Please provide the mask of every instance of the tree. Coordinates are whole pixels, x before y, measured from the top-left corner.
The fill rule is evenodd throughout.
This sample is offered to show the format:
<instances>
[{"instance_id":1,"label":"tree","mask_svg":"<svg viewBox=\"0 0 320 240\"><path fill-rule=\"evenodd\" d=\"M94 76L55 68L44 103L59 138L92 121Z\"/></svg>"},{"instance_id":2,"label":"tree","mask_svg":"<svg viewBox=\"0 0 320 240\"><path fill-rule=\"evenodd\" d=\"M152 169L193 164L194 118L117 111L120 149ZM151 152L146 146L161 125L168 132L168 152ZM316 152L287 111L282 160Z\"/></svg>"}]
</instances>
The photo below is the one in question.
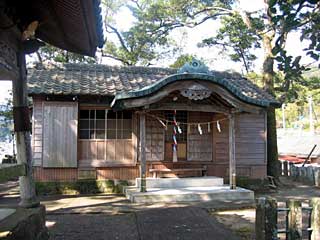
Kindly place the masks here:
<instances>
[{"instance_id":1,"label":"tree","mask_svg":"<svg viewBox=\"0 0 320 240\"><path fill-rule=\"evenodd\" d=\"M39 63L50 62L71 63L96 63L96 59L95 58L82 55L74 53L52 46L48 44L46 44L46 45L40 48L36 53Z\"/></svg>"},{"instance_id":2,"label":"tree","mask_svg":"<svg viewBox=\"0 0 320 240\"><path fill-rule=\"evenodd\" d=\"M176 59L174 63L169 66L172 68L181 68L184 64L189 63L194 59L195 59L195 56L188 54L183 54L181 55Z\"/></svg>"},{"instance_id":3,"label":"tree","mask_svg":"<svg viewBox=\"0 0 320 240\"><path fill-rule=\"evenodd\" d=\"M231 16L226 16L222 17L221 22L221 26L216 35L212 37L202 40L202 43L198 44L199 47L206 47L204 46L212 47L214 46L221 47L221 53L223 54L226 52L230 53L228 55L232 61L237 62L242 62L247 74L251 71L253 65L253 61L257 59L256 55L252 51L256 49L261 47L260 41L260 37L252 29L247 27L242 18L239 14L236 13ZM262 24L260 20L256 18L255 25Z\"/></svg>"},{"instance_id":4,"label":"tree","mask_svg":"<svg viewBox=\"0 0 320 240\"><path fill-rule=\"evenodd\" d=\"M316 24L319 29L319 2L310 0L293 0L289 1L281 0L264 0L265 4L265 8L259 16L264 18L264 27L256 29L257 34L261 36L263 48L265 53L263 65L263 81L266 91L275 97L275 90L284 92L279 98L281 102L287 97L290 87L294 81L301 80L301 74L306 68L300 65L301 56L292 57L287 55L285 48L287 40L288 34L293 31L302 30L302 38L308 36L313 39L318 33L310 30L310 25L314 27ZM267 125L268 147L268 162L267 166L268 174L277 177L279 176L279 171L277 149L276 124L275 111L273 108L269 108L267 116L268 126ZM279 87L275 89L275 59L278 63L278 69L283 72L284 76L283 80ZM251 23L254 17L245 12L242 12L243 19L249 28L254 30L254 25ZM315 43L308 47L313 50L317 50Z\"/></svg>"},{"instance_id":5,"label":"tree","mask_svg":"<svg viewBox=\"0 0 320 240\"><path fill-rule=\"evenodd\" d=\"M264 0L265 8L259 12L251 13L235 8L228 18L230 22L238 26L243 31L233 31L238 41L243 37L242 33L246 28L245 32L249 33L249 36L256 36L255 41L261 40L261 44L264 50L264 57L262 75L263 86L268 93L276 97L282 103L286 98L294 96L296 84L305 81L301 76L303 72L309 69L300 64L301 56L289 56L285 49L287 41L288 34L294 31L301 31L301 40L310 38L311 42L307 50L306 54L318 61L320 49L319 37L320 19L319 12L320 6L318 1L310 0ZM279 176L279 171L277 149L275 109L270 107L267 114L268 130L267 134L268 138L268 174L277 177ZM228 30L227 33L218 39L227 41L230 45L233 43ZM239 14L245 25L241 25L239 21ZM228 25L228 29L232 30L232 26L227 23L223 25ZM275 73L277 64L277 70L280 71L280 75ZM236 44L232 47L238 47ZM225 39L225 35L229 38ZM232 59L237 61L238 59Z\"/></svg>"},{"instance_id":6,"label":"tree","mask_svg":"<svg viewBox=\"0 0 320 240\"><path fill-rule=\"evenodd\" d=\"M116 41L108 39L103 52L103 56L119 61L125 65L151 65L153 61L164 57L177 51L174 40L170 38L169 34L175 29L183 27L195 27L210 19L214 19L218 17L229 13L232 0L199 0L195 1L183 0L179 1L173 0L152 0L148 1L142 0L137 0L123 1L120 3L114 0L106 0L104 3L107 10L107 14L105 18L106 32L115 36ZM135 20L132 27L126 31L121 31L116 27L116 23L113 19L114 14L122 8L128 8Z\"/></svg>"},{"instance_id":7,"label":"tree","mask_svg":"<svg viewBox=\"0 0 320 240\"><path fill-rule=\"evenodd\" d=\"M13 125L13 119L12 104L12 100L11 98L7 98L6 100L6 104L2 105L0 105L0 141L12 141ZM12 96L12 92L10 90L9 94Z\"/></svg>"}]
</instances>

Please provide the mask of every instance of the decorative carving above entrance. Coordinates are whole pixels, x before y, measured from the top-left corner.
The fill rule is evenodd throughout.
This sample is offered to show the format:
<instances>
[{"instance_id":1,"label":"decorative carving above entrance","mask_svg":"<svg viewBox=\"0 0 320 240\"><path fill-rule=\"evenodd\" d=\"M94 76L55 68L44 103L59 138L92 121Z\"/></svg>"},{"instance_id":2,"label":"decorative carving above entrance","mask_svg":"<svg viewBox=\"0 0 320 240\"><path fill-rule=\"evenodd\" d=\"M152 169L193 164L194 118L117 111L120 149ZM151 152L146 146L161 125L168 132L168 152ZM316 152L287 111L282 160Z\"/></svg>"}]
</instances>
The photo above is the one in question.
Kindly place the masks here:
<instances>
[{"instance_id":1,"label":"decorative carving above entrance","mask_svg":"<svg viewBox=\"0 0 320 240\"><path fill-rule=\"evenodd\" d=\"M180 90L181 95L190 99L191 100L201 100L210 97L212 91L206 87L203 86L199 84L194 84L189 87L190 88Z\"/></svg>"}]
</instances>

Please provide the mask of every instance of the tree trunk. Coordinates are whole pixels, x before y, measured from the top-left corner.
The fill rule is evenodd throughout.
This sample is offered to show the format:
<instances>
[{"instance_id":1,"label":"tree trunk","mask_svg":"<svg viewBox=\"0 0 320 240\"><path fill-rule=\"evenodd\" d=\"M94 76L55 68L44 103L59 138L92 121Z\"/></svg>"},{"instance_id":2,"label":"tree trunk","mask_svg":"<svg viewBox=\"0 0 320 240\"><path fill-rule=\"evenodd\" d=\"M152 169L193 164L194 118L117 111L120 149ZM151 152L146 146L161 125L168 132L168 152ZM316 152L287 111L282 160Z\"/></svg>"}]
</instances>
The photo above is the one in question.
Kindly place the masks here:
<instances>
[{"instance_id":1,"label":"tree trunk","mask_svg":"<svg viewBox=\"0 0 320 240\"><path fill-rule=\"evenodd\" d=\"M277 137L276 128L276 121L275 108L270 106L267 112L267 174L276 178L276 180L279 176L280 167L278 159ZM263 37L263 45L265 53L265 56L263 64L263 81L265 90L274 97L274 60L272 52L272 42L274 38L274 33L271 32L268 36L266 33Z\"/></svg>"}]
</instances>

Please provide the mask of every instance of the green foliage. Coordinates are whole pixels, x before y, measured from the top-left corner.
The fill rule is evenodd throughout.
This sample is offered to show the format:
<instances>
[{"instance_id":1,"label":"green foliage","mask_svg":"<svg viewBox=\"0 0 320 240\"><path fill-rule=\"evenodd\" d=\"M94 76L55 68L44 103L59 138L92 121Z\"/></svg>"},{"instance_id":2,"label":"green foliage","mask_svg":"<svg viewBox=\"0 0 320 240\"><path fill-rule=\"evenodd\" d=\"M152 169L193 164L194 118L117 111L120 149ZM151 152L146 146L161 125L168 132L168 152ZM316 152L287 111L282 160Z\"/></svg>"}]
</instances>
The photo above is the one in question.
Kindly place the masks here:
<instances>
[{"instance_id":1,"label":"green foliage","mask_svg":"<svg viewBox=\"0 0 320 240\"><path fill-rule=\"evenodd\" d=\"M188 54L182 54L184 55L180 55L173 64L170 65L171 68L178 68L176 69L183 67L181 66L185 66L183 65L190 62L195 58L195 56Z\"/></svg>"},{"instance_id":2,"label":"green foliage","mask_svg":"<svg viewBox=\"0 0 320 240\"><path fill-rule=\"evenodd\" d=\"M174 29L184 27L194 27L210 19L213 19L228 12L233 1L229 0L199 0L195 1L183 0L179 1L173 0L149 0L151 1L139 0L123 1L117 5L115 0L106 0L104 3L107 9L106 23L106 31L117 39L115 40L109 38L103 52L103 56L119 61L125 65L150 65L155 61L175 54L178 48L174 40L169 35ZM124 8L129 9L134 19L133 26L125 31L121 31L116 25L114 18L115 13Z\"/></svg>"},{"instance_id":3,"label":"green foliage","mask_svg":"<svg viewBox=\"0 0 320 240\"><path fill-rule=\"evenodd\" d=\"M12 141L13 125L13 119L12 104L12 99L11 97L6 99L6 104L4 105L0 105L0 141L5 141L7 140ZM12 93L10 90L9 93L12 97Z\"/></svg>"},{"instance_id":4,"label":"green foliage","mask_svg":"<svg viewBox=\"0 0 320 240\"><path fill-rule=\"evenodd\" d=\"M37 195L43 195L66 194L72 194L70 195L79 194L85 194L108 193L122 193L123 187L128 185L128 181L118 181L116 185L113 180L79 180L75 182L36 182L36 191Z\"/></svg>"},{"instance_id":5,"label":"green foliage","mask_svg":"<svg viewBox=\"0 0 320 240\"><path fill-rule=\"evenodd\" d=\"M288 91L291 85L296 81L301 83L304 79L301 77L304 71L310 70L300 63L301 56L290 56L285 49L285 44L287 40L288 33L295 31L300 31L301 35L300 39L310 41L309 46L305 49L306 53L316 61L319 61L320 45L320 8L319 1L305 0L292 0L288 1L284 0L274 0L269 2L269 15L271 20L272 26L276 31L277 36L275 40L275 44L272 50L273 55L278 63L278 69L284 73L284 80L282 86L281 86L284 92Z\"/></svg>"},{"instance_id":6,"label":"green foliage","mask_svg":"<svg viewBox=\"0 0 320 240\"><path fill-rule=\"evenodd\" d=\"M39 62L43 63L44 62L50 62L69 63L96 63L96 59L94 58L78 54L66 51L50 45L46 44L43 48L42 46L37 53L38 58Z\"/></svg>"},{"instance_id":7,"label":"green foliage","mask_svg":"<svg viewBox=\"0 0 320 240\"><path fill-rule=\"evenodd\" d=\"M202 47L207 46L211 47L213 46L217 46L221 48L221 53L223 54L227 51L229 56L232 61L237 62L242 62L245 68L247 73L249 73L253 66L253 62L257 57L253 52L256 48L260 48L261 46L259 37L253 29L248 27L244 22L242 18L239 14L232 14L234 15L222 17L221 22L221 26L216 35L213 37L208 38L203 40L198 46ZM254 22L255 26L261 25L260 20L255 18Z\"/></svg>"}]
</instances>

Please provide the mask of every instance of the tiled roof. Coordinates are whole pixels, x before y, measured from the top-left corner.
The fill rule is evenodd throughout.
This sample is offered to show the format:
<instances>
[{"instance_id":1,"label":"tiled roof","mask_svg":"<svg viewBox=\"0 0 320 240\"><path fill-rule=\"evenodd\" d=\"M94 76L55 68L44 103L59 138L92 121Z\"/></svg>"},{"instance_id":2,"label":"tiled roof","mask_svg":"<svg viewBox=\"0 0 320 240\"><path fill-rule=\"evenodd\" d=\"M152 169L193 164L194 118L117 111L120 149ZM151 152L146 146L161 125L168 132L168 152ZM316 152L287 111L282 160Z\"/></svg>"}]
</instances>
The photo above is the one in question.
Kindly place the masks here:
<instances>
[{"instance_id":1,"label":"tiled roof","mask_svg":"<svg viewBox=\"0 0 320 240\"><path fill-rule=\"evenodd\" d=\"M259 88L250 81L242 77L238 74L232 74L225 72L216 72L212 71L210 75L204 74L177 74L177 69L145 67L128 67L110 66L95 64L66 64L56 66L32 68L28 70L28 80L29 94L32 95L42 94L47 95L96 95L113 96L117 95L117 99L132 97L137 97L145 95L157 90L163 86L171 82L185 79L197 78L214 82L227 89L240 99L250 103L263 106L276 105L278 104L274 98Z\"/></svg>"}]
</instances>

